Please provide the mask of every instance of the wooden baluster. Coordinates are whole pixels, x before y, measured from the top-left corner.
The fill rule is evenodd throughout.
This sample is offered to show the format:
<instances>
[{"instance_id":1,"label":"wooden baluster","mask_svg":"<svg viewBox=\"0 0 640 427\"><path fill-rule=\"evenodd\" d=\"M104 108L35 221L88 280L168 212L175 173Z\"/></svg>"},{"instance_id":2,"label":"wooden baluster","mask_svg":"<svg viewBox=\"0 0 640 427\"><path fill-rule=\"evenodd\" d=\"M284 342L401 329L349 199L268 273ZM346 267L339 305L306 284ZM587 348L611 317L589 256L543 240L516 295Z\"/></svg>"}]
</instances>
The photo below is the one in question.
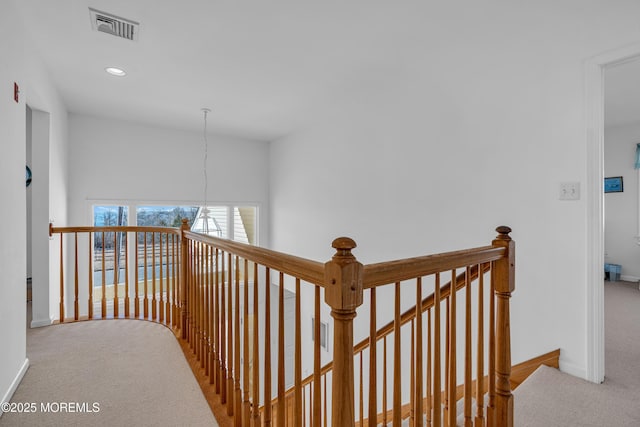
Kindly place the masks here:
<instances>
[{"instance_id":1,"label":"wooden baluster","mask_svg":"<svg viewBox=\"0 0 640 427\"><path fill-rule=\"evenodd\" d=\"M202 364L202 346L203 342L202 331L202 276L202 252L203 244L199 242L195 245L194 268L194 280L193 284L194 288L194 306L195 310L194 317L195 332L194 337L194 351L198 359Z\"/></svg>"},{"instance_id":2,"label":"wooden baluster","mask_svg":"<svg viewBox=\"0 0 640 427\"><path fill-rule=\"evenodd\" d=\"M102 270L102 283L101 290L102 288L101 309L101 315L102 319L106 319L106 273L105 250L105 233L103 230L102 234L102 238L101 242L102 248L101 252L102 256L101 262Z\"/></svg>"},{"instance_id":3,"label":"wooden baluster","mask_svg":"<svg viewBox=\"0 0 640 427\"><path fill-rule=\"evenodd\" d=\"M426 405L425 409L426 415L426 427L432 427L432 400L433 396L432 389L432 333L431 310L430 307L427 311L427 342L426 365ZM439 302L435 302L435 304L439 304Z\"/></svg>"},{"instance_id":4,"label":"wooden baluster","mask_svg":"<svg viewBox=\"0 0 640 427\"><path fill-rule=\"evenodd\" d=\"M400 283L396 282L395 286L394 323L394 353L393 357L394 361L393 375L394 379L393 404L393 427L400 427L402 422L401 413L402 404L401 385L402 376L401 367L401 346L400 301Z\"/></svg>"},{"instance_id":5,"label":"wooden baluster","mask_svg":"<svg viewBox=\"0 0 640 427\"><path fill-rule=\"evenodd\" d=\"M278 427L285 427L285 381L284 362L285 358L284 321L284 276L281 271L279 274L279 291L278 314L278 363L277 408L277 423Z\"/></svg>"},{"instance_id":6,"label":"wooden baluster","mask_svg":"<svg viewBox=\"0 0 640 427\"><path fill-rule=\"evenodd\" d=\"M189 337L190 347L197 359L197 353L198 347L197 343L198 331L198 315L199 311L198 306L198 300L197 296L199 275L197 257L198 259L199 242L191 241L190 244L190 275L188 289L189 287L189 305L191 309L189 313L189 320L190 328Z\"/></svg>"},{"instance_id":7,"label":"wooden baluster","mask_svg":"<svg viewBox=\"0 0 640 427\"><path fill-rule=\"evenodd\" d=\"M363 395L364 393L363 374L364 370L363 369L363 351L360 351L359 355L359 422L360 426L364 426L363 422L364 420L364 399Z\"/></svg>"},{"instance_id":8,"label":"wooden baluster","mask_svg":"<svg viewBox=\"0 0 640 427\"><path fill-rule=\"evenodd\" d=\"M387 418L388 407L387 398L387 339L385 334L383 341L383 394L382 399L383 421L383 425L386 427L388 423Z\"/></svg>"},{"instance_id":9,"label":"wooden baluster","mask_svg":"<svg viewBox=\"0 0 640 427\"><path fill-rule=\"evenodd\" d=\"M209 359L210 355L209 338L209 310L210 312L209 303L209 247L207 244L203 244L202 264L203 280L202 278L203 286L202 294L203 300L202 304L203 308L202 318L203 324L203 356L202 365L206 376L209 376Z\"/></svg>"},{"instance_id":10,"label":"wooden baluster","mask_svg":"<svg viewBox=\"0 0 640 427\"><path fill-rule=\"evenodd\" d=\"M215 385L214 389L216 393L219 393L218 379L219 377L219 324L218 320L219 310L219 298L218 263L218 249L212 247L210 252L211 262L211 281L212 289L211 293L212 303L211 307L212 314L211 325L212 337L212 363L210 384Z\"/></svg>"},{"instance_id":11,"label":"wooden baluster","mask_svg":"<svg viewBox=\"0 0 640 427\"><path fill-rule=\"evenodd\" d=\"M198 262L197 260L198 256L198 243L190 240L189 249L189 281L187 285L189 293L187 298L189 302L189 313L186 320L189 322L189 345L192 351L196 352L196 340L198 313L197 296Z\"/></svg>"},{"instance_id":12,"label":"wooden baluster","mask_svg":"<svg viewBox=\"0 0 640 427\"><path fill-rule=\"evenodd\" d=\"M368 415L369 419L368 424L369 427L377 427L377 361L376 357L377 347L377 333L376 318L377 314L376 297L376 288L370 288L370 325L369 348L370 353L369 370L369 408Z\"/></svg>"},{"instance_id":13,"label":"wooden baluster","mask_svg":"<svg viewBox=\"0 0 640 427\"><path fill-rule=\"evenodd\" d=\"M228 290L227 323L228 346L227 363L227 380L226 384L227 388L227 397L228 401L227 408L227 415L232 416L234 415L234 381L233 377L234 357L233 312L233 274L232 253L227 254L228 267L227 290Z\"/></svg>"},{"instance_id":14,"label":"wooden baluster","mask_svg":"<svg viewBox=\"0 0 640 427\"><path fill-rule=\"evenodd\" d=\"M135 262L134 285L135 289L134 306L134 316L136 319L139 318L140 313L140 309L139 304L140 306L139 291L139 233L135 231Z\"/></svg>"},{"instance_id":15,"label":"wooden baluster","mask_svg":"<svg viewBox=\"0 0 640 427\"><path fill-rule=\"evenodd\" d=\"M164 312L165 310L165 324L171 326L171 289L173 288L173 284L171 282L171 277L169 273L169 264L171 264L171 256L169 250L169 240L173 238L173 235L166 233L164 237L165 251L164 261L166 265L165 270L165 276L167 279L166 294Z\"/></svg>"},{"instance_id":16,"label":"wooden baluster","mask_svg":"<svg viewBox=\"0 0 640 427\"><path fill-rule=\"evenodd\" d=\"M158 315L157 311L156 288L156 252L155 237L156 233L152 231L152 302L151 300L152 306L152 319L157 321L157 315Z\"/></svg>"},{"instance_id":17,"label":"wooden baluster","mask_svg":"<svg viewBox=\"0 0 640 427\"><path fill-rule=\"evenodd\" d=\"M271 340L270 305L270 285L271 281L270 276L270 270L267 266L265 270L265 318L264 331L265 339L264 370L264 427L271 427L272 420L271 393Z\"/></svg>"},{"instance_id":18,"label":"wooden baluster","mask_svg":"<svg viewBox=\"0 0 640 427\"><path fill-rule=\"evenodd\" d=\"M181 253L180 266L180 313L181 333L182 339L186 339L188 334L187 327L187 319L189 307L187 307L187 292L188 246L188 241L185 235L185 231L189 231L190 227L186 218L182 218L181 230L180 249Z\"/></svg>"},{"instance_id":19,"label":"wooden baluster","mask_svg":"<svg viewBox=\"0 0 640 427\"><path fill-rule=\"evenodd\" d=\"M196 254L194 258L194 270L195 274L194 281L194 305L196 310L194 318L195 327L194 346L194 351L201 367L203 360L202 353L203 341L202 318L202 283L203 279L202 262L202 258L203 246L202 242L197 242L195 248Z\"/></svg>"},{"instance_id":20,"label":"wooden baluster","mask_svg":"<svg viewBox=\"0 0 640 427\"><path fill-rule=\"evenodd\" d=\"M240 277L239 264L239 258L237 255L235 258L235 314L235 327L234 344L235 342L234 353L235 357L234 362L234 383L235 397L234 395L235 408L234 412L235 416L235 427L241 427L242 421L242 399L240 383L241 368L240 363L240 344L241 340L240 317L240 288L239 281Z\"/></svg>"},{"instance_id":21,"label":"wooden baluster","mask_svg":"<svg viewBox=\"0 0 640 427\"><path fill-rule=\"evenodd\" d=\"M119 299L118 295L119 275L119 251L118 232L114 231L113 233L114 251L113 260L114 258L113 272L114 270L113 277L114 292L113 305L113 317L118 319L119 315Z\"/></svg>"},{"instance_id":22,"label":"wooden baluster","mask_svg":"<svg viewBox=\"0 0 640 427\"><path fill-rule=\"evenodd\" d=\"M327 427L328 418L327 405L328 400L327 397L327 374L326 372L323 376L323 383L324 387L323 392L323 422L324 422L323 427Z\"/></svg>"},{"instance_id":23,"label":"wooden baluster","mask_svg":"<svg viewBox=\"0 0 640 427\"><path fill-rule=\"evenodd\" d=\"M202 367L206 369L208 358L208 282L207 259L208 245L202 243L201 257L200 261L202 265L201 270L202 274L201 283L201 292L200 290L201 301L200 305L201 309L201 337L202 359L201 363Z\"/></svg>"},{"instance_id":24,"label":"wooden baluster","mask_svg":"<svg viewBox=\"0 0 640 427\"><path fill-rule=\"evenodd\" d=\"M254 268L253 307L253 362L252 366L253 374L253 391L252 395L253 405L253 427L260 427L261 421L260 415L259 380L259 364L260 360L259 353L259 291L258 284L259 280L258 273L258 264L254 262Z\"/></svg>"},{"instance_id":25,"label":"wooden baluster","mask_svg":"<svg viewBox=\"0 0 640 427\"><path fill-rule=\"evenodd\" d=\"M488 395L487 418L487 426L495 426L495 385L496 381L495 366L496 355L495 354L496 349L495 342L495 286L493 280L493 274L492 272L490 281L489 314L489 340L488 381ZM493 264L491 268L493 271Z\"/></svg>"},{"instance_id":26,"label":"wooden baluster","mask_svg":"<svg viewBox=\"0 0 640 427\"><path fill-rule=\"evenodd\" d=\"M495 229L499 234L493 242L493 246L505 248L507 253L505 257L493 262L492 275L492 281L495 286L496 308L496 357L496 391L495 420L496 425L509 427L513 426L513 398L510 385L511 365L510 324L510 313L509 300L515 288L514 274L515 270L515 244L509 235L511 228L504 226Z\"/></svg>"},{"instance_id":27,"label":"wooden baluster","mask_svg":"<svg viewBox=\"0 0 640 427\"><path fill-rule=\"evenodd\" d=\"M212 385L215 383L215 373L217 369L216 357L215 356L216 351L215 306L216 293L215 289L215 252L213 247L209 247L208 256L209 303L209 316L208 320L209 324L209 335L208 339L209 353L209 384Z\"/></svg>"},{"instance_id":28,"label":"wooden baluster","mask_svg":"<svg viewBox=\"0 0 640 427\"><path fill-rule=\"evenodd\" d=\"M143 272L143 276L144 284L143 288L144 292L143 305L143 315L144 319L148 319L149 313L148 288L148 259L147 238L148 240L147 232L143 233L144 238L143 255L144 259L143 264L144 271ZM183 243L184 250L187 251L186 239ZM183 257L185 262L187 261L187 257L185 254ZM187 280L185 276L184 282L186 287ZM186 316L186 311L184 313Z\"/></svg>"},{"instance_id":29,"label":"wooden baluster","mask_svg":"<svg viewBox=\"0 0 640 427\"><path fill-rule=\"evenodd\" d=\"M434 303L433 352L434 359L433 364L433 425L439 427L442 423L442 407L441 394L442 390L441 383L441 309L440 282L440 275L438 272L435 277L434 299Z\"/></svg>"},{"instance_id":30,"label":"wooden baluster","mask_svg":"<svg viewBox=\"0 0 640 427\"><path fill-rule=\"evenodd\" d=\"M423 427L423 367L423 345L422 338L423 334L422 323L422 279L417 277L416 288L416 318L415 322L416 334L415 373L415 414L416 414L414 423L415 427Z\"/></svg>"},{"instance_id":31,"label":"wooden baluster","mask_svg":"<svg viewBox=\"0 0 640 427\"><path fill-rule=\"evenodd\" d=\"M219 395L221 392L220 387L221 369L222 371L221 360L221 349L222 347L220 341L220 286L219 251L216 247L214 255L214 263L213 267L214 281L214 304L213 308L214 312L213 318L214 350L214 377L213 381L215 385L215 392Z\"/></svg>"},{"instance_id":32,"label":"wooden baluster","mask_svg":"<svg viewBox=\"0 0 640 427\"><path fill-rule=\"evenodd\" d=\"M245 424L249 425L251 421L250 384L249 380L250 376L249 363L250 358L249 347L249 278L248 261L245 257L244 262L244 288L243 333L243 390L244 394L243 403L243 419Z\"/></svg>"},{"instance_id":33,"label":"wooden baluster","mask_svg":"<svg viewBox=\"0 0 640 427\"><path fill-rule=\"evenodd\" d=\"M63 233L60 233L60 249L59 253L60 255L59 264L60 276L59 274L60 282L59 281L60 289L60 294L59 313L59 317L60 323L64 323L65 310L64 307L64 269L63 264L64 266L63 241Z\"/></svg>"},{"instance_id":34,"label":"wooden baluster","mask_svg":"<svg viewBox=\"0 0 640 427\"><path fill-rule=\"evenodd\" d=\"M450 298L449 296L444 300L446 301L445 305L446 309L445 314L445 361L444 384L443 420L443 424L448 427L453 427L449 425L449 390L450 382L449 382L451 345L450 344Z\"/></svg>"},{"instance_id":35,"label":"wooden baluster","mask_svg":"<svg viewBox=\"0 0 640 427\"><path fill-rule=\"evenodd\" d=\"M299 278L296 278L295 283L296 294L295 297L295 355L294 380L295 384L294 393L294 426L302 426L303 411L302 404L302 388L301 384L302 380L302 352L301 348L302 344L301 305L301 282Z\"/></svg>"},{"instance_id":36,"label":"wooden baluster","mask_svg":"<svg viewBox=\"0 0 640 427\"><path fill-rule=\"evenodd\" d=\"M211 314L212 308L210 304L211 296L211 284L210 255L210 246L207 244L203 244L204 250L202 262L203 264L203 341L203 354L205 375L211 376L211 364L210 362L212 358L211 337Z\"/></svg>"},{"instance_id":37,"label":"wooden baluster","mask_svg":"<svg viewBox=\"0 0 640 427\"><path fill-rule=\"evenodd\" d=\"M164 321L164 313L163 280L163 233L158 233L159 239L159 314L158 321L163 324Z\"/></svg>"},{"instance_id":38,"label":"wooden baluster","mask_svg":"<svg viewBox=\"0 0 640 427\"><path fill-rule=\"evenodd\" d=\"M303 389L303 397L302 408L303 412L302 425L304 427L306 427L307 413L306 408L307 396L306 389L310 389L309 387L305 387L305 389Z\"/></svg>"},{"instance_id":39,"label":"wooden baluster","mask_svg":"<svg viewBox=\"0 0 640 427\"><path fill-rule=\"evenodd\" d=\"M412 427L415 425L415 398L414 394L415 390L415 360L414 356L415 352L415 327L413 318L410 322L410 354L409 352L410 360L410 382L409 393L410 397L409 410L409 426Z\"/></svg>"},{"instance_id":40,"label":"wooden baluster","mask_svg":"<svg viewBox=\"0 0 640 427\"><path fill-rule=\"evenodd\" d=\"M74 234L75 245L74 258L75 256L74 265L74 320L79 321L79 282L78 259L78 234L76 231Z\"/></svg>"},{"instance_id":41,"label":"wooden baluster","mask_svg":"<svg viewBox=\"0 0 640 427\"><path fill-rule=\"evenodd\" d=\"M477 340L476 379L476 409L475 426L484 426L484 281L483 266L479 264L478 269L478 335Z\"/></svg>"},{"instance_id":42,"label":"wooden baluster","mask_svg":"<svg viewBox=\"0 0 640 427\"><path fill-rule=\"evenodd\" d=\"M125 296L124 301L125 317L128 318L130 317L130 312L129 279L129 262L128 239L128 232L124 232L125 262Z\"/></svg>"},{"instance_id":43,"label":"wooden baluster","mask_svg":"<svg viewBox=\"0 0 640 427\"><path fill-rule=\"evenodd\" d=\"M94 272L93 270L92 255L93 233L89 231L89 242L88 249L89 247L88 260L89 265L88 268L88 273L89 271L88 278L89 285L88 294L88 318L90 321L93 317L93 276Z\"/></svg>"},{"instance_id":44,"label":"wooden baluster","mask_svg":"<svg viewBox=\"0 0 640 427\"><path fill-rule=\"evenodd\" d=\"M209 360L211 356L211 347L209 346L211 338L209 327L211 308L209 304L209 296L211 291L211 287L209 283L209 280L211 273L209 262L209 245L204 245L203 268L203 272L204 276L203 280L204 284L204 289L202 295L204 298L203 306L204 305L203 319L204 325L204 338L203 342L204 348L203 362L205 375L211 377Z\"/></svg>"},{"instance_id":45,"label":"wooden baluster","mask_svg":"<svg viewBox=\"0 0 640 427\"><path fill-rule=\"evenodd\" d=\"M465 282L465 364L464 387L464 409L465 427L469 427L473 426L472 411L472 341L471 330L472 326L471 321L471 306L472 302L471 295L472 291L471 286L471 267L466 267Z\"/></svg>"},{"instance_id":46,"label":"wooden baluster","mask_svg":"<svg viewBox=\"0 0 640 427\"><path fill-rule=\"evenodd\" d=\"M173 328L176 328L178 324L177 319L178 294L177 269L178 266L176 257L177 255L177 241L176 236L174 233L171 237L172 257L171 255L172 267L171 271L172 273L172 292L171 290L172 298L172 323ZM137 264L136 269L137 271Z\"/></svg>"},{"instance_id":47,"label":"wooden baluster","mask_svg":"<svg viewBox=\"0 0 640 427\"><path fill-rule=\"evenodd\" d=\"M449 320L450 330L450 334L449 343L450 347L449 362L449 399L448 397L449 405L449 426L456 426L456 402L457 380L456 370L457 368L456 334L457 330L456 320L457 306L457 293L455 289L456 283L456 273L455 269L451 271L451 284Z\"/></svg>"},{"instance_id":48,"label":"wooden baluster","mask_svg":"<svg viewBox=\"0 0 640 427\"><path fill-rule=\"evenodd\" d=\"M220 387L221 403L223 404L227 403L227 373L226 350L227 346L226 337L226 310L225 305L226 301L225 296L225 290L226 272L224 264L225 262L225 252L221 250L221 263L222 267L220 285L220 333L221 337L220 352L221 368L220 377Z\"/></svg>"},{"instance_id":49,"label":"wooden baluster","mask_svg":"<svg viewBox=\"0 0 640 427\"><path fill-rule=\"evenodd\" d=\"M321 408L321 385L320 381L321 377L321 359L320 348L321 340L320 333L321 329L320 296L320 287L316 285L315 287L314 304L314 330L313 334L314 338L314 366L313 389L313 399L312 406L313 416L311 425L314 427L320 427L322 419Z\"/></svg>"}]
</instances>

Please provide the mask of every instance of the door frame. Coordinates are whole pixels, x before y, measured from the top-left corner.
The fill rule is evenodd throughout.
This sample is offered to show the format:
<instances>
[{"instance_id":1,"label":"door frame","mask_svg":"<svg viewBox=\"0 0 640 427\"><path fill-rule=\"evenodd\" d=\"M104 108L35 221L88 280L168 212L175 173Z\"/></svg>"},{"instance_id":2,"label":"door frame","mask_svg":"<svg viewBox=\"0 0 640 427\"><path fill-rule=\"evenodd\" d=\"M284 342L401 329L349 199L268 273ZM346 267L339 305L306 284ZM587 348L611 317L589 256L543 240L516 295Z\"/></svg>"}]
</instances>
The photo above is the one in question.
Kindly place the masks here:
<instances>
[{"instance_id":1,"label":"door frame","mask_svg":"<svg viewBox=\"0 0 640 427\"><path fill-rule=\"evenodd\" d=\"M604 195L603 191L604 169L604 73L607 67L635 60L640 57L640 44L636 44L603 53L587 60L585 64L585 82L587 165L587 267L586 278L587 282L586 315L587 329L586 344L587 380L598 383L604 382L605 372L604 309Z\"/></svg>"}]
</instances>

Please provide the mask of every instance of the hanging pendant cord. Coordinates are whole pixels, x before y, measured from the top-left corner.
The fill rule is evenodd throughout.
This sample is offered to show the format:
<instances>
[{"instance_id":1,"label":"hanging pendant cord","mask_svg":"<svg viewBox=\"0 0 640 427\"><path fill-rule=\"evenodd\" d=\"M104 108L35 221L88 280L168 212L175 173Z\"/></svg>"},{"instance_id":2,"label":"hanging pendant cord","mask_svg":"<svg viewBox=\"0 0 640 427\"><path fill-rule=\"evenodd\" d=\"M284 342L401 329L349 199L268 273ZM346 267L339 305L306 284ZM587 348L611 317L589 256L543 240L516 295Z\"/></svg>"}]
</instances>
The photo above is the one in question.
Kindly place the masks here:
<instances>
[{"instance_id":1,"label":"hanging pendant cord","mask_svg":"<svg viewBox=\"0 0 640 427\"><path fill-rule=\"evenodd\" d=\"M207 172L208 152L207 129L207 115L211 110L207 108L202 109L204 116L204 127L203 131L204 149L204 162L203 166L204 184L204 204L202 208L203 224L203 230L204 234L209 234L208 219L207 195L208 189L208 176Z\"/></svg>"}]
</instances>

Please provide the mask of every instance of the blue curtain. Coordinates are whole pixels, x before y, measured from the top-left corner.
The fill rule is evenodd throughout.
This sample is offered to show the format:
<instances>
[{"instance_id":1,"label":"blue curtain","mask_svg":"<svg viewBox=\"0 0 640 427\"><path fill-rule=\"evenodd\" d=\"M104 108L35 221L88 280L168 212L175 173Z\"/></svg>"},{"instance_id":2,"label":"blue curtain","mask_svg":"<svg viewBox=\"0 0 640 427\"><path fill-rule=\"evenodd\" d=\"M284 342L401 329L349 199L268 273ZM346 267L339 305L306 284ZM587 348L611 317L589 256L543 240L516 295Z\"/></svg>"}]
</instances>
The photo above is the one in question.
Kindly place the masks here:
<instances>
[{"instance_id":1,"label":"blue curtain","mask_svg":"<svg viewBox=\"0 0 640 427\"><path fill-rule=\"evenodd\" d=\"M635 169L640 169L640 142L636 147L635 165Z\"/></svg>"}]
</instances>

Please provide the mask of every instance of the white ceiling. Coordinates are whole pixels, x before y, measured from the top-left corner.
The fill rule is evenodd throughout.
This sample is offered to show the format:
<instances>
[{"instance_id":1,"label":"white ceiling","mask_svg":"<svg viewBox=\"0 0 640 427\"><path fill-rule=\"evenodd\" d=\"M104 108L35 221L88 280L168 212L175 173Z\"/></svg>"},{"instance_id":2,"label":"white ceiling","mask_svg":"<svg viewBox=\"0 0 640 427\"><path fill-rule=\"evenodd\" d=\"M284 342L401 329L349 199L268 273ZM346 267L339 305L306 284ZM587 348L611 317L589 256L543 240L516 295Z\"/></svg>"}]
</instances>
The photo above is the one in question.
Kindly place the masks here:
<instances>
[{"instance_id":1,"label":"white ceiling","mask_svg":"<svg viewBox=\"0 0 640 427\"><path fill-rule=\"evenodd\" d=\"M200 129L202 121L201 107L210 107L209 127L217 132L261 140L270 140L294 131L316 109L342 90L349 81L370 66L398 55L402 46L409 50L419 37L411 37L412 30L421 31L418 18L410 8L397 8L390 2L378 2L374 8L359 2L248 2L200 0L177 1L161 0L13 0L70 112L109 117L178 128ZM90 7L141 23L138 42L134 42L93 31L89 17ZM108 66L121 67L129 73L125 78L113 78L103 71Z\"/></svg>"},{"instance_id":2,"label":"white ceiling","mask_svg":"<svg viewBox=\"0 0 640 427\"><path fill-rule=\"evenodd\" d=\"M69 111L183 129L202 129L202 107L210 107L209 128L215 132L268 141L295 131L319 110L329 108L346 91L366 92L371 85L390 84L406 78L406 70L430 66L425 58L429 42L440 39L441 35L429 33L430 8L420 2L397 3L384 1L333 1L308 2L289 0L268 1L156 0L13 0ZM619 124L635 120L640 108L640 85L636 84L640 62L611 69L607 74L607 124ZM93 31L89 17L89 7L142 23L138 41L134 42ZM103 71L108 66L121 67L129 73L125 78L114 78ZM448 17L452 31L465 31L463 26L456 27L459 15ZM374 69L378 72L374 78L362 79Z\"/></svg>"}]
</instances>

